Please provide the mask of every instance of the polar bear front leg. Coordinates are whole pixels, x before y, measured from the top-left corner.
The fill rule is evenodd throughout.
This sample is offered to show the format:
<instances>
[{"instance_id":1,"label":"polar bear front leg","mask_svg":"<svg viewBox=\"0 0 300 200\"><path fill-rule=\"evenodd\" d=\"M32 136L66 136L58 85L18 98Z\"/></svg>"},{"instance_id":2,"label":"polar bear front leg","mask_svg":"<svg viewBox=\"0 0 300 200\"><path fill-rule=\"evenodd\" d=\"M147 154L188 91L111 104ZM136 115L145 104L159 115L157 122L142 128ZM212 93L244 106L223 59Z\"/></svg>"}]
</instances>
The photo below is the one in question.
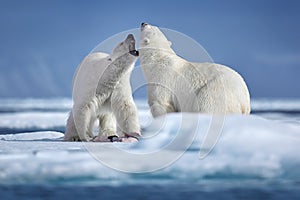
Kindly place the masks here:
<instances>
[{"instance_id":1,"label":"polar bear front leg","mask_svg":"<svg viewBox=\"0 0 300 200\"><path fill-rule=\"evenodd\" d=\"M118 138L118 136L116 133L116 120L114 115L112 114L114 113L104 113L106 114L102 114L98 117L99 123L99 133L97 137L92 140L95 142L112 142L113 137Z\"/></svg>"},{"instance_id":2,"label":"polar bear front leg","mask_svg":"<svg viewBox=\"0 0 300 200\"><path fill-rule=\"evenodd\" d=\"M108 113L99 116L99 135L104 135L102 136L108 137L112 136L117 135L116 132L116 120L114 115L112 114L114 113Z\"/></svg>"},{"instance_id":3,"label":"polar bear front leg","mask_svg":"<svg viewBox=\"0 0 300 200\"><path fill-rule=\"evenodd\" d=\"M132 98L127 97L123 96L119 96L118 98L113 100L112 103L112 109L114 114L115 114L117 121L118 127L122 132L125 136L129 136L139 138L141 135L140 125L139 122L137 109L134 102Z\"/></svg>"}]
</instances>

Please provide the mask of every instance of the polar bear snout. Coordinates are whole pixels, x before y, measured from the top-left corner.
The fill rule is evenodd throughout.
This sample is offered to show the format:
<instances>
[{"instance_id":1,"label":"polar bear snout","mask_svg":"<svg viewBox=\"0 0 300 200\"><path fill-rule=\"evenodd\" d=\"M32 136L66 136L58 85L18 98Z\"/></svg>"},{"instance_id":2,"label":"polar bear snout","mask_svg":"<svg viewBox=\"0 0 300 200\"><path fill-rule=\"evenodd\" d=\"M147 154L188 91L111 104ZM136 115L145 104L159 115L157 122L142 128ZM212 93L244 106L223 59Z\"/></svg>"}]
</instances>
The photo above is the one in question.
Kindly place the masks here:
<instances>
[{"instance_id":1,"label":"polar bear snout","mask_svg":"<svg viewBox=\"0 0 300 200\"><path fill-rule=\"evenodd\" d=\"M126 39L126 42L129 46L129 53L134 56L139 56L139 52L135 49L135 40L133 34L129 34Z\"/></svg>"},{"instance_id":2,"label":"polar bear snout","mask_svg":"<svg viewBox=\"0 0 300 200\"><path fill-rule=\"evenodd\" d=\"M142 31L144 27L148 25L148 23L143 22L142 21L141 26Z\"/></svg>"},{"instance_id":3,"label":"polar bear snout","mask_svg":"<svg viewBox=\"0 0 300 200\"><path fill-rule=\"evenodd\" d=\"M128 34L127 39L126 37L126 41L131 41L129 42L133 41L135 42L135 40L133 34Z\"/></svg>"},{"instance_id":4,"label":"polar bear snout","mask_svg":"<svg viewBox=\"0 0 300 200\"><path fill-rule=\"evenodd\" d=\"M141 27L143 27L147 25L148 25L148 23L142 22L141 25Z\"/></svg>"}]
</instances>

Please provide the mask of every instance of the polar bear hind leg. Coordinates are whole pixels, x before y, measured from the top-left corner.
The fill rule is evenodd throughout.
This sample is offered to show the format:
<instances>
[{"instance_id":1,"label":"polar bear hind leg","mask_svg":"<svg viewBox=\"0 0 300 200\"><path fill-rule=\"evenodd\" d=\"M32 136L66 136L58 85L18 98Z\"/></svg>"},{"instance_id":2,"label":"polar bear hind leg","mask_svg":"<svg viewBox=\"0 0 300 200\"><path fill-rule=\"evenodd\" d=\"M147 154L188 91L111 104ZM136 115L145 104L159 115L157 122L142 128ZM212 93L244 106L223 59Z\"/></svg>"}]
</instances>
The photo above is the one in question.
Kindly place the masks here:
<instances>
[{"instance_id":1,"label":"polar bear hind leg","mask_svg":"<svg viewBox=\"0 0 300 200\"><path fill-rule=\"evenodd\" d=\"M73 116L75 124L75 127L77 131L79 137L81 141L89 141L93 138L91 124L95 121L95 117L91 116L94 114L88 106L83 107L85 108L78 109L74 109L73 112L74 113Z\"/></svg>"},{"instance_id":2,"label":"polar bear hind leg","mask_svg":"<svg viewBox=\"0 0 300 200\"><path fill-rule=\"evenodd\" d=\"M92 134L91 124L93 124L92 119L91 121L91 116L88 116L88 113L83 113L85 112L78 114L76 111L72 110L68 118L67 123L64 139L64 141L88 141L93 137ZM76 124L74 118L74 116L76 120Z\"/></svg>"},{"instance_id":3,"label":"polar bear hind leg","mask_svg":"<svg viewBox=\"0 0 300 200\"><path fill-rule=\"evenodd\" d=\"M72 111L71 111L68 118L67 123L64 139L64 141L80 141L80 140L75 124Z\"/></svg>"},{"instance_id":4,"label":"polar bear hind leg","mask_svg":"<svg viewBox=\"0 0 300 200\"><path fill-rule=\"evenodd\" d=\"M168 104L163 104L159 103L156 101L152 102L150 105L150 109L153 117L155 118L166 114L170 112L172 112L167 105Z\"/></svg>"}]
</instances>

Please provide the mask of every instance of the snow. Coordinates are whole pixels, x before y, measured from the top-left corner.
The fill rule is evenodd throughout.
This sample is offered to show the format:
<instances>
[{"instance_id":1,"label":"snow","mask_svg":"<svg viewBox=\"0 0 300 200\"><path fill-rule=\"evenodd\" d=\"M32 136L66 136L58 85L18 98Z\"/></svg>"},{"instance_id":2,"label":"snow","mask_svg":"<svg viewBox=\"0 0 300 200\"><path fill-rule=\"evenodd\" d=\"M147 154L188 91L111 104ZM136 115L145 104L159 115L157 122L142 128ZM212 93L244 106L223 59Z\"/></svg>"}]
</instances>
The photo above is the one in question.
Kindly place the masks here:
<instances>
[{"instance_id":1,"label":"snow","mask_svg":"<svg viewBox=\"0 0 300 200\"><path fill-rule=\"evenodd\" d=\"M22 100L0 100L0 130L6 130L0 136L0 184L79 184L115 185L126 183L138 184L139 182L148 183L174 182L197 183L207 180L233 179L254 180L273 180L296 181L300 179L299 167L300 163L300 131L299 114L295 113L300 107L300 101L292 100L277 100L273 101L263 100L252 100L252 109L264 114L247 116L229 115L225 117L186 113L173 113L154 120L151 116L147 102L143 100L136 100L142 127L143 138L137 143L132 144L118 143L100 143L62 142L63 133L50 130L58 130L54 127L64 127L73 102L69 99L54 99L44 100L24 99ZM221 131L209 136L210 142L205 142L213 122L217 122ZM26 132L15 134L9 132L16 130L26 130ZM39 129L48 131L31 132ZM269 120L273 118L277 120Z\"/></svg>"},{"instance_id":2,"label":"snow","mask_svg":"<svg viewBox=\"0 0 300 200\"><path fill-rule=\"evenodd\" d=\"M251 106L252 110L266 111L270 111L274 110L279 111L291 111L300 110L300 101L297 99L276 99L272 100L268 99L256 99L251 101Z\"/></svg>"},{"instance_id":3,"label":"snow","mask_svg":"<svg viewBox=\"0 0 300 200\"><path fill-rule=\"evenodd\" d=\"M213 116L197 114L169 114L163 118L154 119L143 131L145 137L135 144L113 143L97 143L61 142L62 133L49 131L6 135L0 135L0 184L19 183L48 183L55 180L62 184L73 183L75 178L87 184L94 182L98 184L108 184L137 183L142 179L139 175L128 173L121 173L116 166L122 170L125 165L129 171L134 169L138 172L145 172L157 164L175 156L176 159L151 173L144 174L142 180L152 181L164 179L172 181L198 182L207 178L237 177L242 178L276 179L299 180L300 176L298 168L300 164L300 126L296 124L285 123L269 120L256 116L226 116L221 134L213 150L204 159L199 159L199 151L210 125ZM138 156L129 162L126 157L118 156L115 152L120 152ZM187 142L187 150L180 144L184 143L182 135L193 135ZM147 157L152 158L146 161L140 158ZM155 159L149 155L156 155ZM173 146L178 144L178 149Z\"/></svg>"},{"instance_id":4,"label":"snow","mask_svg":"<svg viewBox=\"0 0 300 200\"><path fill-rule=\"evenodd\" d=\"M1 114L0 117L0 127L11 128L9 129L16 128L27 128L36 127L44 129L45 128L49 128L57 126L65 126L66 121L68 116L68 112L34 112L30 111L30 112L7 113Z\"/></svg>"},{"instance_id":5,"label":"snow","mask_svg":"<svg viewBox=\"0 0 300 200\"><path fill-rule=\"evenodd\" d=\"M55 140L59 140L63 138L64 136L64 134L59 132L49 131L44 131L42 132L36 132L26 133L14 134L10 134L0 135L0 140L14 141L15 140L20 141L24 141L45 140L50 140L54 141Z\"/></svg>"},{"instance_id":6,"label":"snow","mask_svg":"<svg viewBox=\"0 0 300 200\"><path fill-rule=\"evenodd\" d=\"M13 111L17 112L29 110L52 110L57 109L55 110L70 109L72 106L72 100L68 98L38 99L33 99L27 98L29 99L0 99L0 111Z\"/></svg>"}]
</instances>

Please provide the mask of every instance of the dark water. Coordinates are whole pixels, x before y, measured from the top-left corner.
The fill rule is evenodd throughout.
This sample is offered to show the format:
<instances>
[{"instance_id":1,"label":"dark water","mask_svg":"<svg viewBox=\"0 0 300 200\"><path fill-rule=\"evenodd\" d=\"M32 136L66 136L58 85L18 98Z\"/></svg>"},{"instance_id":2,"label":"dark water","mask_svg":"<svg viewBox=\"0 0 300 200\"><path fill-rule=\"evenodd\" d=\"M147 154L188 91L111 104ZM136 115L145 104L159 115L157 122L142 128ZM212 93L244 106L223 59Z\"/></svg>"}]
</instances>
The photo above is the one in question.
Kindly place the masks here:
<instances>
[{"instance_id":1,"label":"dark water","mask_svg":"<svg viewBox=\"0 0 300 200\"><path fill-rule=\"evenodd\" d=\"M259 187L261 186L258 182L257 185L249 185L241 183L235 187L230 187L226 186L226 181L221 184L167 184L163 185L161 184L157 185L145 184L134 185L112 186L83 186L79 185L65 186L67 185L59 186L20 185L8 186L0 186L0 198L4 200L17 199L29 199L27 200L41 199L45 200L50 199L134 199L149 200L153 199L162 200L193 199L225 199L229 200L234 199L299 199L300 197L299 184L292 187L279 184L272 184L268 187Z\"/></svg>"},{"instance_id":2,"label":"dark water","mask_svg":"<svg viewBox=\"0 0 300 200\"><path fill-rule=\"evenodd\" d=\"M33 125L33 127L23 128L14 128L4 127L0 127L0 134L10 134L25 133L32 132L49 131L55 131L64 133L65 131L65 126L53 126L49 128L34 127Z\"/></svg>"}]
</instances>

